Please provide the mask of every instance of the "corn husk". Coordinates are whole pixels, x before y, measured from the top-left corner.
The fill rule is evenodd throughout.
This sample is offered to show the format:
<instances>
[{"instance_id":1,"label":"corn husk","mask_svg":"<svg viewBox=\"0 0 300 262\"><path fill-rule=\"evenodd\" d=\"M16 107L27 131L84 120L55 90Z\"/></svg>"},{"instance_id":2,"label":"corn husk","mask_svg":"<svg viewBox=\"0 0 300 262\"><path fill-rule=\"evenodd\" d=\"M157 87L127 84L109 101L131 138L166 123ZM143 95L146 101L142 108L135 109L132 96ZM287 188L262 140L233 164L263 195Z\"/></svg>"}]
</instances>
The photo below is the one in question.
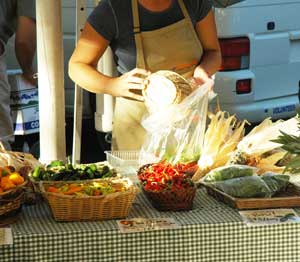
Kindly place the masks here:
<instances>
[{"instance_id":1,"label":"corn husk","mask_svg":"<svg viewBox=\"0 0 300 262\"><path fill-rule=\"evenodd\" d=\"M264 172L271 171L277 173L282 173L286 167L283 166L278 166L277 163L284 158L287 152L279 148L281 145L272 141L278 137L281 133L279 132L283 131L288 134L297 135L299 134L298 123L297 118L292 118L286 121L280 120L273 122L269 118L264 120L261 124L256 127L247 135L243 138L237 146L237 150L233 153L231 158L228 163L243 164L254 166L258 168L258 174L263 174Z\"/></svg>"},{"instance_id":2,"label":"corn husk","mask_svg":"<svg viewBox=\"0 0 300 262\"><path fill-rule=\"evenodd\" d=\"M226 112L220 111L215 114L210 114L209 117L211 121L205 133L204 142L202 150L201 156L198 162L199 168L193 177L193 181L196 182L211 170L218 167L225 165L231 157L232 152L236 149L237 145L244 135L246 121L238 121L235 116L231 116Z\"/></svg>"},{"instance_id":3,"label":"corn husk","mask_svg":"<svg viewBox=\"0 0 300 262\"><path fill-rule=\"evenodd\" d=\"M264 153L275 149L280 147L281 145L277 143L270 141L277 138L281 134L280 131L284 131L285 133L295 135L299 135L299 130L297 125L298 123L295 117L285 121L280 120L273 122L268 118L264 120L261 124L256 127L247 135L240 142L237 147L238 150L243 152L248 155L257 156L264 154Z\"/></svg>"},{"instance_id":4,"label":"corn husk","mask_svg":"<svg viewBox=\"0 0 300 262\"><path fill-rule=\"evenodd\" d=\"M282 151L279 152L276 152L269 156L268 157L259 159L259 160L256 166L258 169L258 174L265 174L263 173L270 171L268 172L279 173L283 173L285 167L275 165L286 155L286 152Z\"/></svg>"}]
</instances>

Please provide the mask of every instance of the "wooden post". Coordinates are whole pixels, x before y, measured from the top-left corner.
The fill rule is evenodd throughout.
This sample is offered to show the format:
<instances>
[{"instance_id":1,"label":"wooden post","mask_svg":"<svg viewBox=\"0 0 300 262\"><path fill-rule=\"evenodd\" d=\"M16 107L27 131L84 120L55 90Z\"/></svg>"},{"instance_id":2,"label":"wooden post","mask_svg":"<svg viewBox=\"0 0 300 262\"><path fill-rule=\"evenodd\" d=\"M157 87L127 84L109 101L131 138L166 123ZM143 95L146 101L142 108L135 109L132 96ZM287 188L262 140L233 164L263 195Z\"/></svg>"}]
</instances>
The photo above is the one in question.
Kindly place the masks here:
<instances>
[{"instance_id":1,"label":"wooden post","mask_svg":"<svg viewBox=\"0 0 300 262\"><path fill-rule=\"evenodd\" d=\"M64 83L63 45L62 28L61 0L56 0L52 1L46 0L36 0L37 22L37 48L38 58L39 90L39 103L40 125L40 160L46 163L57 159L66 161L65 123L65 106Z\"/></svg>"},{"instance_id":2,"label":"wooden post","mask_svg":"<svg viewBox=\"0 0 300 262\"><path fill-rule=\"evenodd\" d=\"M72 158L72 162L73 164L78 163L80 163L81 155L81 150L82 128L82 124L83 102L83 89L75 83L74 107L74 120L73 135ZM82 30L86 21L86 0L77 0L76 3L76 44L79 39Z\"/></svg>"}]
</instances>

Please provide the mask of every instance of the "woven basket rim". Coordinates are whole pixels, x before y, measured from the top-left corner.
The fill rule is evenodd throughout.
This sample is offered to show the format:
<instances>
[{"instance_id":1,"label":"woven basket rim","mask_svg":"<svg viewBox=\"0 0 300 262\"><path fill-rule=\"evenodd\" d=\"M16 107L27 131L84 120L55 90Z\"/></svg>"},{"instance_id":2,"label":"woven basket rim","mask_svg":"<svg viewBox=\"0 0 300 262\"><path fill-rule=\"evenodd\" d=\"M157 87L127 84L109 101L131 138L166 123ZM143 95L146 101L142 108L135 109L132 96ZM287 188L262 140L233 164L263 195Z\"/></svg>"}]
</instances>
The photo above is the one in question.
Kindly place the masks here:
<instances>
[{"instance_id":1,"label":"woven basket rim","mask_svg":"<svg viewBox=\"0 0 300 262\"><path fill-rule=\"evenodd\" d=\"M13 199L0 199L0 202L11 202L18 201L23 197L24 193L25 192L20 192L20 194L16 197Z\"/></svg>"},{"instance_id":2,"label":"woven basket rim","mask_svg":"<svg viewBox=\"0 0 300 262\"><path fill-rule=\"evenodd\" d=\"M157 191L146 190L142 184L141 186L143 191L155 194L169 193L174 192L181 192L190 191L197 190L197 186L195 185L185 188L184 188L174 191L170 189L165 189L167 190L157 192Z\"/></svg>"},{"instance_id":3,"label":"woven basket rim","mask_svg":"<svg viewBox=\"0 0 300 262\"><path fill-rule=\"evenodd\" d=\"M41 191L42 194L46 196L50 195L57 197L69 199L87 199L91 198L96 199L109 198L113 198L133 193L138 193L139 191L138 187L136 186L131 182L133 184L130 184L126 191L120 192L111 193L106 195L95 196L81 195L83 196L73 195L65 195L60 193L50 192L45 191L45 189L44 184L56 184L63 183L67 184L76 183L83 183L81 182L88 184L88 183L97 182L100 180L113 180L109 178L105 178L103 179L84 180L68 181L54 181L52 182L48 181L45 183L45 181L39 183L39 187ZM123 177L119 180L123 179L125 180ZM126 180L130 181L131 180L127 179Z\"/></svg>"},{"instance_id":4,"label":"woven basket rim","mask_svg":"<svg viewBox=\"0 0 300 262\"><path fill-rule=\"evenodd\" d=\"M24 182L21 184L9 190L2 193L0 193L0 199L1 201L1 197L6 196L9 194L14 193L20 189L27 185L28 181L25 177L24 179Z\"/></svg>"}]
</instances>

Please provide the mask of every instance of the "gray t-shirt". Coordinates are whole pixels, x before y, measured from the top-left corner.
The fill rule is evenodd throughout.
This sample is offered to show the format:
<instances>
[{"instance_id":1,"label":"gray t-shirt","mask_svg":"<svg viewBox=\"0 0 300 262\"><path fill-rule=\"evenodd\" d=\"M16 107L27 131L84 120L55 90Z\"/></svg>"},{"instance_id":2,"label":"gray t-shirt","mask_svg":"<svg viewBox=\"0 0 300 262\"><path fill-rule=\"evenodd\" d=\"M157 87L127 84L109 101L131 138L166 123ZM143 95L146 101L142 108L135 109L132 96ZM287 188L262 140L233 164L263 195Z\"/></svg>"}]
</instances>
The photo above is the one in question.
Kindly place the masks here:
<instances>
[{"instance_id":1,"label":"gray t-shirt","mask_svg":"<svg viewBox=\"0 0 300 262\"><path fill-rule=\"evenodd\" d=\"M10 37L14 34L16 30L17 22L18 17L23 16L29 17L33 19L35 19L35 0L0 0L0 39L6 43Z\"/></svg>"},{"instance_id":2,"label":"gray t-shirt","mask_svg":"<svg viewBox=\"0 0 300 262\"><path fill-rule=\"evenodd\" d=\"M136 49L133 31L133 21L131 5L131 0L101 0L101 1L88 18L88 21L97 32L110 42L110 45L113 51L117 68L120 73L125 73L135 68L136 64ZM139 14L141 29L141 31L149 31L161 28L177 22L184 17L177 0L174 0L169 8L161 12L152 12L139 5ZM194 25L205 17L211 9L211 4L210 0L183 0Z\"/></svg>"}]
</instances>

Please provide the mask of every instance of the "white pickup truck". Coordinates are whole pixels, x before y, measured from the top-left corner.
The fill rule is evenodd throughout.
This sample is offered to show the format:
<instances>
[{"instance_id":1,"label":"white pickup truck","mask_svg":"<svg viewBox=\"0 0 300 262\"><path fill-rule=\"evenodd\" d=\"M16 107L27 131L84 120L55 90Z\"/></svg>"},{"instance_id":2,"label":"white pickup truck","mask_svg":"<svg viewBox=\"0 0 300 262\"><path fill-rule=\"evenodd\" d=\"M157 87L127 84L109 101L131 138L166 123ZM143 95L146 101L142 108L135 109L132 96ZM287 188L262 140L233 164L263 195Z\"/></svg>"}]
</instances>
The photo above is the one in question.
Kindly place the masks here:
<instances>
[{"instance_id":1,"label":"white pickup truck","mask_svg":"<svg viewBox=\"0 0 300 262\"><path fill-rule=\"evenodd\" d=\"M218 93L221 109L234 113L241 119L246 119L251 122L259 122L268 116L274 119L285 118L295 115L299 104L298 96L300 85L300 0L247 0L226 8L215 8L215 17L222 51L223 61L222 69L215 76L215 92Z\"/></svg>"}]
</instances>

